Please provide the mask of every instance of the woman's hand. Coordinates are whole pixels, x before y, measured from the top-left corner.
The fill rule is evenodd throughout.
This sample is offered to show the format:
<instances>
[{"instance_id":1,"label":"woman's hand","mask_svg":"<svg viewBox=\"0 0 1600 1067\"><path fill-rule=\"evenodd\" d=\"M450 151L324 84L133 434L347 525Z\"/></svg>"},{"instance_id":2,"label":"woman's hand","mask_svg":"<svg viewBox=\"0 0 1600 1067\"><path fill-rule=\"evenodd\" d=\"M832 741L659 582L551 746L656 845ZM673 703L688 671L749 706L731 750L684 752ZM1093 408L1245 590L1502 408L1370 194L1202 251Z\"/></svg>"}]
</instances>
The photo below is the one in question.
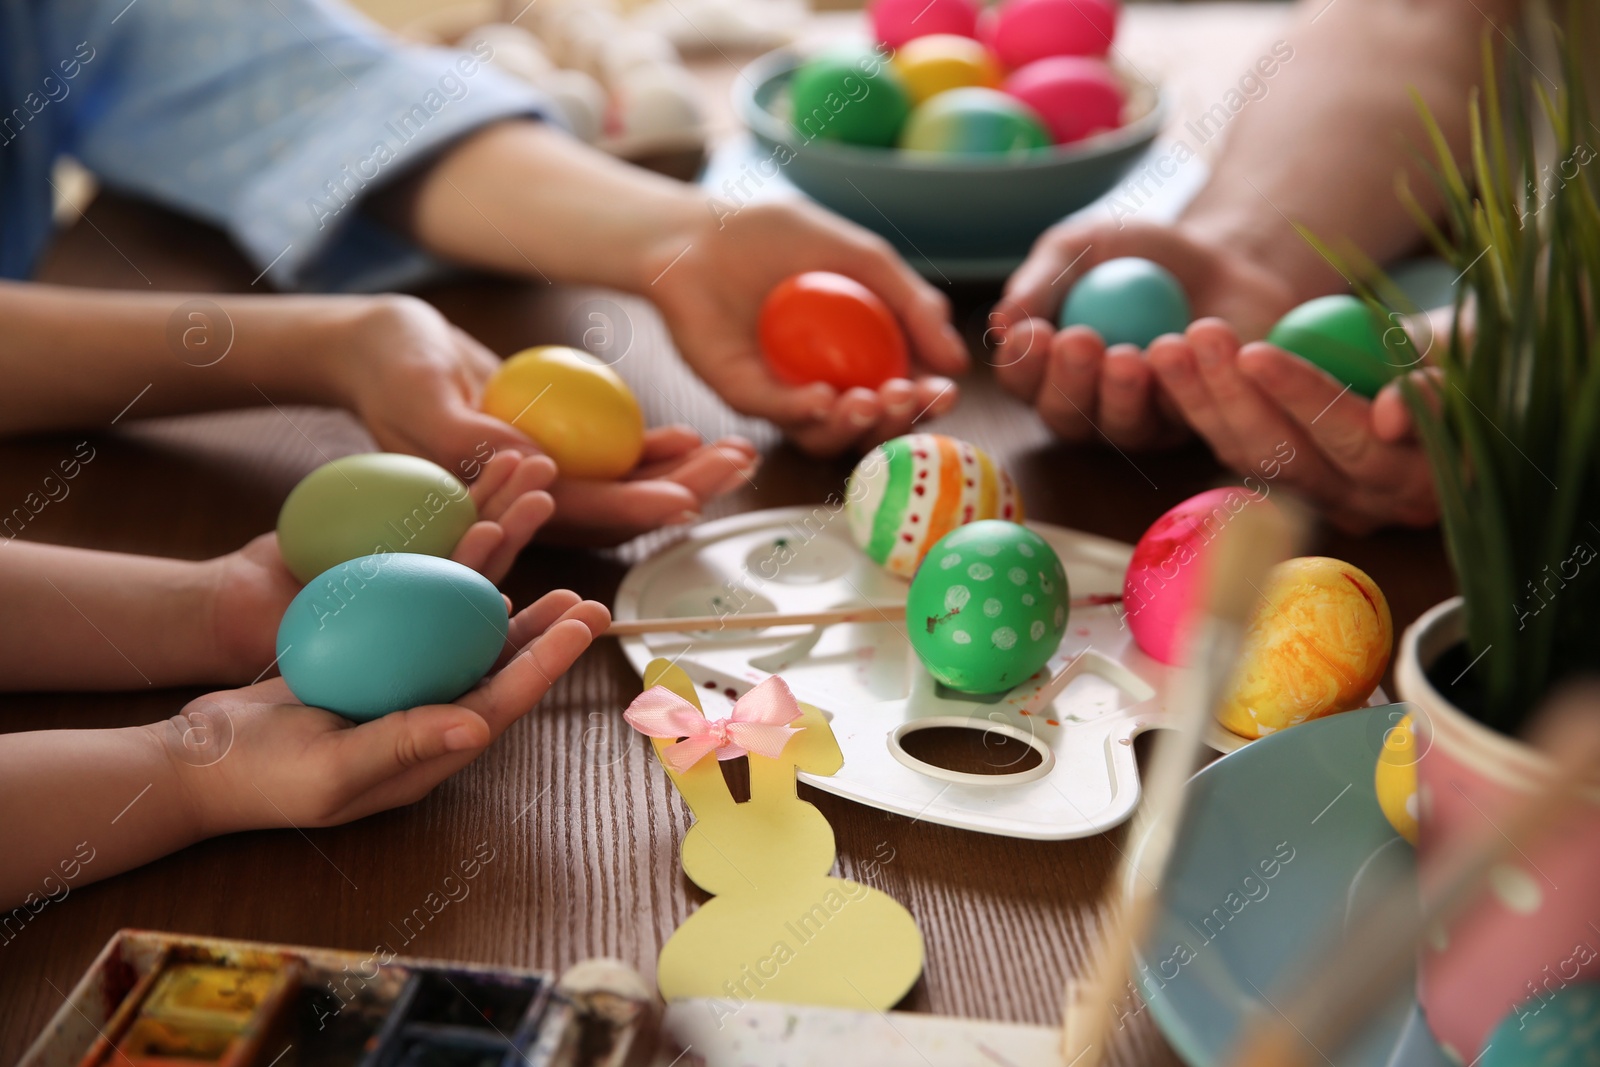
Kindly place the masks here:
<instances>
[{"instance_id":1,"label":"woman's hand","mask_svg":"<svg viewBox=\"0 0 1600 1067\"><path fill-rule=\"evenodd\" d=\"M717 215L697 207L688 228L664 239L646 257L641 292L658 305L686 361L733 409L774 422L804 450L821 456L862 448L909 431L914 421L943 414L957 401L956 385L943 375L959 373L968 365L964 343L950 323L947 298L918 276L882 238L805 202L752 204ZM852 277L876 293L891 308L908 335L913 358L934 373L889 381L876 390L855 387L842 393L823 383L792 387L777 380L764 362L757 335L758 311L769 292L786 277L808 270L832 271Z\"/></svg>"},{"instance_id":2,"label":"woman's hand","mask_svg":"<svg viewBox=\"0 0 1600 1067\"><path fill-rule=\"evenodd\" d=\"M1111 259L1132 255L1159 263L1178 277L1196 317L1217 316L1234 323L1246 338L1261 338L1294 303L1288 284L1245 256L1174 226L1070 222L1057 225L1039 238L1025 263L1008 280L1004 294L991 317L991 360L1004 387L1034 407L1053 432L1071 441L1104 440L1119 448L1152 448L1186 438L1189 430L1140 351L1133 345L1106 346L1094 332L1081 326L1058 332L1054 326L1067 291L1090 268Z\"/></svg>"},{"instance_id":3,"label":"woman's hand","mask_svg":"<svg viewBox=\"0 0 1600 1067\"><path fill-rule=\"evenodd\" d=\"M335 825L416 801L478 756L488 745L541 700L555 682L610 623L607 608L563 589L546 595L512 619L507 640L516 653L474 689L451 704L416 707L357 724L329 712L298 703L281 678L196 699L174 718L148 728L160 740L186 793L199 836L270 827Z\"/></svg>"}]
</instances>

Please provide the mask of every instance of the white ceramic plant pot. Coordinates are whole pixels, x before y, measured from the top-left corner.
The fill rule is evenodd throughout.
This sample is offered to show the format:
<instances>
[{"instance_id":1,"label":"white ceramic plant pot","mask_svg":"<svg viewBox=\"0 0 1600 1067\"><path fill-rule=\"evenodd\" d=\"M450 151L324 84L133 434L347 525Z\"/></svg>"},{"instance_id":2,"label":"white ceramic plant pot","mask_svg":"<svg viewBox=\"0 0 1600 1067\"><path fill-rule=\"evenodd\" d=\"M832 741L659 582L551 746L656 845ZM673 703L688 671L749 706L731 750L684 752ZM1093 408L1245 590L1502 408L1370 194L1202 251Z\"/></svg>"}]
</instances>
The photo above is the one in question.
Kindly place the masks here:
<instances>
[{"instance_id":1,"label":"white ceramic plant pot","mask_svg":"<svg viewBox=\"0 0 1600 1067\"><path fill-rule=\"evenodd\" d=\"M1428 931L1418 959L1418 1000L1432 1032L1456 1063L1475 1062L1496 1025L1511 1016L1516 1027L1532 1024L1550 998L1570 983L1600 978L1600 789L1588 792L1586 802L1534 847L1518 850L1493 870L1481 900L1446 928ZM1418 755L1419 836L1417 862L1419 892L1425 904L1440 892L1440 857L1456 835L1489 835L1552 770L1550 762L1531 747L1471 719L1442 696L1427 677L1426 669L1464 637L1463 601L1457 596L1424 613L1403 635L1395 673L1399 697L1412 705Z\"/></svg>"}]
</instances>

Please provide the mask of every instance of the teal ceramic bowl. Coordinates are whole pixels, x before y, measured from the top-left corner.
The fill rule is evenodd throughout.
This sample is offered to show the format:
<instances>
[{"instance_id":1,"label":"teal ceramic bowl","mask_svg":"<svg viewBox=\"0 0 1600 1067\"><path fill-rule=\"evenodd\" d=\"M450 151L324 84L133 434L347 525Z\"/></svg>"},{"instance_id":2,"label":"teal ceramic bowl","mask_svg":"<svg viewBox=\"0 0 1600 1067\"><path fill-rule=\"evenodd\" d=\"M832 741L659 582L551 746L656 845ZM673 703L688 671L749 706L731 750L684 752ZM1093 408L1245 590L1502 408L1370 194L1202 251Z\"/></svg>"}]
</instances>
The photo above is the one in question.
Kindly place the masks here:
<instances>
[{"instance_id":1,"label":"teal ceramic bowl","mask_svg":"<svg viewBox=\"0 0 1600 1067\"><path fill-rule=\"evenodd\" d=\"M927 261L984 264L1004 270L1021 262L1041 231L1111 190L1148 149L1162 125L1164 110L1156 90L1130 84L1130 98L1136 117L1122 127L1073 144L1041 150L1025 159L946 155L842 144L817 138L807 141L788 122L790 79L804 56L782 49L753 60L733 86L735 110L758 140L760 163L772 159L788 180L821 204L891 240L916 266Z\"/></svg>"},{"instance_id":2,"label":"teal ceramic bowl","mask_svg":"<svg viewBox=\"0 0 1600 1067\"><path fill-rule=\"evenodd\" d=\"M1191 781L1188 814L1161 886L1162 898L1151 935L1136 956L1136 980L1149 1011L1178 1054L1193 1067L1222 1067L1251 1018L1272 1011L1286 984L1303 973L1382 900L1394 894L1415 898L1413 851L1385 821L1375 797L1373 779L1385 732L1409 706L1387 705L1327 716L1262 738L1204 768ZM1329 1067L1450 1067L1416 1008L1413 984L1400 989L1347 1047L1325 1053ZM1144 839L1135 844L1134 866L1144 857Z\"/></svg>"}]
</instances>

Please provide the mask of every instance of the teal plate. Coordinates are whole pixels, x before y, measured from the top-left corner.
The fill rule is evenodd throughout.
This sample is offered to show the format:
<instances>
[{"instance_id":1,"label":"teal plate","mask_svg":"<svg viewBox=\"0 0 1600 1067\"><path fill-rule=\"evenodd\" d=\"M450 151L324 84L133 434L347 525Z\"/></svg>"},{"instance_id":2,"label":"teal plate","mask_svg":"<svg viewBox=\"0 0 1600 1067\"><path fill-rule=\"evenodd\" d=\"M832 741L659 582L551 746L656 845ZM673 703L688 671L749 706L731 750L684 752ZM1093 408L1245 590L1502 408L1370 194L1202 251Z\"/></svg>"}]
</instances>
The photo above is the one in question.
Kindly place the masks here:
<instances>
[{"instance_id":1,"label":"teal plate","mask_svg":"<svg viewBox=\"0 0 1600 1067\"><path fill-rule=\"evenodd\" d=\"M1270 1007L1315 960L1306 953L1326 951L1384 894L1416 895L1412 848L1384 820L1373 791L1374 769L1385 731L1396 721L1395 704L1344 713L1272 734L1214 762L1192 779L1189 815L1164 880L1162 904L1150 939L1136 958L1139 987L1159 1028L1186 1063L1202 1067L1223 1063L1249 1020ZM1335 1067L1449 1067L1418 1013L1409 982L1367 1029L1326 1061Z\"/></svg>"}]
</instances>

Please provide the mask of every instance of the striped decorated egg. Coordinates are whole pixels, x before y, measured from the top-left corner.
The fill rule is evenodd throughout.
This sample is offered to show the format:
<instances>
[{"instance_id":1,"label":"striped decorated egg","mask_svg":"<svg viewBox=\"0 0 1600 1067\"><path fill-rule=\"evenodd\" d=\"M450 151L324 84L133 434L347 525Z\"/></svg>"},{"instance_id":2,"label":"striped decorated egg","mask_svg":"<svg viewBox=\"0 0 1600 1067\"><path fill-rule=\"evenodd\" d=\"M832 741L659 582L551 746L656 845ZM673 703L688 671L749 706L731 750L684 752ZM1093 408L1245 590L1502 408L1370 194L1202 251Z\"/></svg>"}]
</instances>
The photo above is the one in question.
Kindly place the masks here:
<instances>
[{"instance_id":1,"label":"striped decorated egg","mask_svg":"<svg viewBox=\"0 0 1600 1067\"><path fill-rule=\"evenodd\" d=\"M853 540L875 561L896 575L910 578L932 545L958 526L984 519L1022 520L1022 502L1009 475L995 465L986 453L970 444L948 436L936 434L910 434L881 444L860 461L848 481L845 507Z\"/></svg>"}]
</instances>

